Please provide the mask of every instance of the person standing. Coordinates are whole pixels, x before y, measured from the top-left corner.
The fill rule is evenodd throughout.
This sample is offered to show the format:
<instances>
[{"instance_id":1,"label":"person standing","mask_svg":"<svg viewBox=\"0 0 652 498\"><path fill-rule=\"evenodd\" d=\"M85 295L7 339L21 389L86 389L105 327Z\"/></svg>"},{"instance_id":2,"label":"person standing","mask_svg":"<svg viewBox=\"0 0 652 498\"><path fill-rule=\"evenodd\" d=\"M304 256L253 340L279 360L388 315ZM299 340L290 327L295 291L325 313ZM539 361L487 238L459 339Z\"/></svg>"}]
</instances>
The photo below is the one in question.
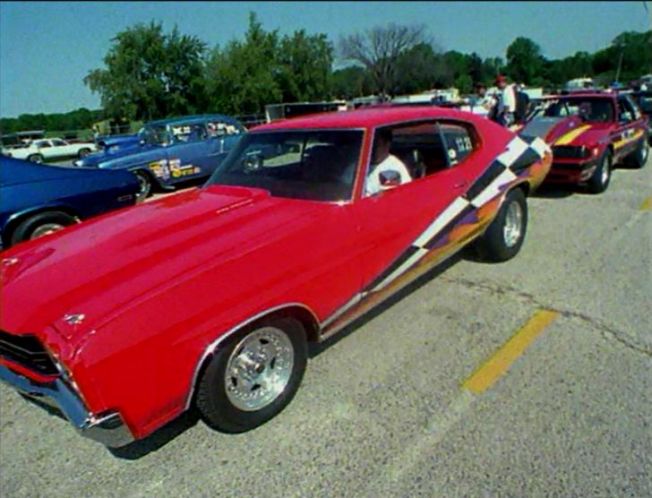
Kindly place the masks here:
<instances>
[{"instance_id":1,"label":"person standing","mask_svg":"<svg viewBox=\"0 0 652 498\"><path fill-rule=\"evenodd\" d=\"M487 89L485 85L479 82L476 86L476 98L472 102L471 112L489 117L491 117L492 112L497 103L496 99L491 95L487 94Z\"/></svg>"},{"instance_id":2,"label":"person standing","mask_svg":"<svg viewBox=\"0 0 652 498\"><path fill-rule=\"evenodd\" d=\"M495 120L503 126L508 127L514 124L515 120L516 104L516 92L513 84L508 84L507 80L504 75L499 75L496 79L496 85L499 90L499 98Z\"/></svg>"}]
</instances>

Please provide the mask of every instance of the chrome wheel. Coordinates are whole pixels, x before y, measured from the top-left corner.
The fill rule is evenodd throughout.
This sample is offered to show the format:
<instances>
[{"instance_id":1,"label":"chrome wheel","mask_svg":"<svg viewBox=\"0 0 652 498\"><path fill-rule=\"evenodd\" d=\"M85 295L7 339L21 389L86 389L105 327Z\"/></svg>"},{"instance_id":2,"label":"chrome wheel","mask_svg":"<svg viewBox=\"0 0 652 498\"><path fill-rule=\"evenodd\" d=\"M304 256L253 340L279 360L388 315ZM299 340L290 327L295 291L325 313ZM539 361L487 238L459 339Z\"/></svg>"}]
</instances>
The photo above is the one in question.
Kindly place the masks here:
<instances>
[{"instance_id":1,"label":"chrome wheel","mask_svg":"<svg viewBox=\"0 0 652 498\"><path fill-rule=\"evenodd\" d=\"M286 389L294 367L294 350L291 340L283 330L268 326L250 333L239 342L228 359L224 378L226 394L230 402L237 408L243 411L257 411L271 404Z\"/></svg>"},{"instance_id":2,"label":"chrome wheel","mask_svg":"<svg viewBox=\"0 0 652 498\"><path fill-rule=\"evenodd\" d=\"M30 236L30 240L38 238L49 234L55 232L64 228L64 225L56 223L47 223L37 227Z\"/></svg>"},{"instance_id":3,"label":"chrome wheel","mask_svg":"<svg viewBox=\"0 0 652 498\"><path fill-rule=\"evenodd\" d=\"M523 212L519 202L511 202L507 209L503 231L503 235L506 246L511 248L515 246L521 238L523 223Z\"/></svg>"}]
</instances>

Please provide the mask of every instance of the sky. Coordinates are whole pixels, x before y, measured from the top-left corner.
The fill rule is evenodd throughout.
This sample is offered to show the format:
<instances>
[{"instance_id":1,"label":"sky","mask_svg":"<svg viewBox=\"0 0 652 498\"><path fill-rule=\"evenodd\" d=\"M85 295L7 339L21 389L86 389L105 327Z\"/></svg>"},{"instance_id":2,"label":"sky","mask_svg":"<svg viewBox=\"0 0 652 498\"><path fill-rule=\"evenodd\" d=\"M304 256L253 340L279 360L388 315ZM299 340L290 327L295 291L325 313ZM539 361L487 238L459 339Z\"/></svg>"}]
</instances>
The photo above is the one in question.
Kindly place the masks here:
<instances>
[{"instance_id":1,"label":"sky","mask_svg":"<svg viewBox=\"0 0 652 498\"><path fill-rule=\"evenodd\" d=\"M593 52L606 46L622 31L648 31L652 23L652 1L647 1L648 13L642 1L620 2L336 2L113 2L0 2L0 117L15 117L20 114L66 112L82 107L100 109L100 98L84 85L83 78L92 69L103 67L103 59L110 47L112 38L119 32L138 23L161 22L166 33L177 25L181 33L197 36L211 48L242 37L247 29L249 12L256 12L265 30L278 29L282 35L304 28L308 34L325 33L335 45L340 36L393 22L403 24L425 24L438 46L444 50L457 50L464 53L476 52L482 57L505 57L507 46L518 36L526 36L539 44L545 57L553 59L567 56L579 51Z\"/></svg>"}]
</instances>

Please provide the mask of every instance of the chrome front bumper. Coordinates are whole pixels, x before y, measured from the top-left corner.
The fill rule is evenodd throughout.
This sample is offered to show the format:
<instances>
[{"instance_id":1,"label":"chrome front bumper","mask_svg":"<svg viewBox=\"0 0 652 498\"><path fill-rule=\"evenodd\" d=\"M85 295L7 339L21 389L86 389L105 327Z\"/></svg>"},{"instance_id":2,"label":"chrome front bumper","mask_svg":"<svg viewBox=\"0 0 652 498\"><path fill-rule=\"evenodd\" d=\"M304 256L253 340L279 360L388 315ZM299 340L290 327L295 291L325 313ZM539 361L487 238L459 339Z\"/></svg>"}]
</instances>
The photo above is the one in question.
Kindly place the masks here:
<instances>
[{"instance_id":1,"label":"chrome front bumper","mask_svg":"<svg viewBox=\"0 0 652 498\"><path fill-rule=\"evenodd\" d=\"M126 445L134 440L133 435L118 412L109 412L99 415L95 415L88 411L83 402L72 387L62 379L58 378L50 384L37 383L11 370L4 365L0 365L0 380L29 397L59 409L80 434L110 447L117 447Z\"/></svg>"}]
</instances>

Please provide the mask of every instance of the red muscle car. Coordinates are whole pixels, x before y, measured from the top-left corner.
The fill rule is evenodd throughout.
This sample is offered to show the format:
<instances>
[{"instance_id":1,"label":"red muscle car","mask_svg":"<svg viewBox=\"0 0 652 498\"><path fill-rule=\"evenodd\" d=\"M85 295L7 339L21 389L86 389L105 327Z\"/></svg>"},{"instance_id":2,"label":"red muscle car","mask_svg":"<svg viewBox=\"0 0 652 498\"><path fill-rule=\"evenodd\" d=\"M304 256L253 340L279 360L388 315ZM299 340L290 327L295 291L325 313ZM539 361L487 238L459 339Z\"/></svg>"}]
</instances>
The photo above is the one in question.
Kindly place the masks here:
<instances>
[{"instance_id":1,"label":"red muscle car","mask_svg":"<svg viewBox=\"0 0 652 498\"><path fill-rule=\"evenodd\" d=\"M526 196L542 182L553 160L550 149L541 139L523 139L483 118L453 110L414 107L351 111L297 118L260 126L246 134L205 186L106 216L3 252L1 265L0 378L26 395L54 403L83 434L114 447L144 437L194 405L210 426L230 433L255 428L281 411L291 400L301 381L307 361L307 342L322 341L438 263L474 240L487 259L503 262L519 252L527 227ZM368 177L374 177L381 188L374 193L367 188ZM410 173L401 177L400 162Z\"/></svg>"},{"instance_id":2,"label":"red muscle car","mask_svg":"<svg viewBox=\"0 0 652 498\"><path fill-rule=\"evenodd\" d=\"M553 164L545 182L559 184L583 185L591 193L601 193L608 187L613 167L620 163L625 163L639 169L644 166L648 156L647 125L645 117L629 95L595 91L553 96L547 99L545 110L518 131L521 136L536 136L542 138L553 148Z\"/></svg>"}]
</instances>

